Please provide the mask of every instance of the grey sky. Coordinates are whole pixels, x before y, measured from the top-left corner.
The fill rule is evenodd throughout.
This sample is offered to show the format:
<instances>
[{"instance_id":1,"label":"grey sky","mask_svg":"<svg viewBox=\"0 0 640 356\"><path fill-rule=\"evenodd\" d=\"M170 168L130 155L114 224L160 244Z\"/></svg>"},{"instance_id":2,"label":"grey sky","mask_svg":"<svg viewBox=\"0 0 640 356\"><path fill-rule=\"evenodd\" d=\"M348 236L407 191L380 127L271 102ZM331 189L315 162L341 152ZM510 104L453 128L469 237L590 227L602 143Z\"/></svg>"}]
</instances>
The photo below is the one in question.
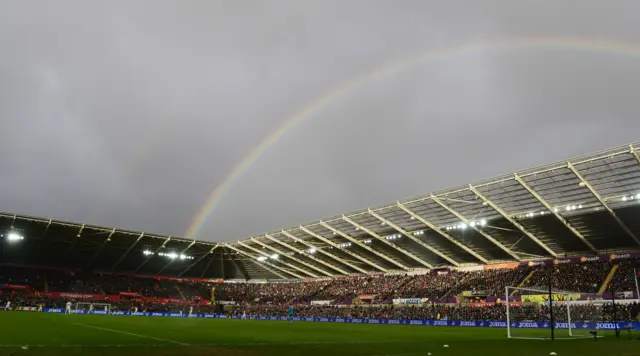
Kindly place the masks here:
<instances>
[{"instance_id":1,"label":"grey sky","mask_svg":"<svg viewBox=\"0 0 640 356\"><path fill-rule=\"evenodd\" d=\"M480 41L528 36L599 38L633 43L640 48L640 3L636 1L332 1L85 1L0 0L0 210L172 235L182 235L211 192L234 165L287 118L334 87L385 64L426 51ZM374 204L378 204L638 140L640 129L640 56L555 49L476 53L415 67L371 83L328 106L291 131L233 184L198 237L215 241L235 239Z\"/></svg>"}]
</instances>

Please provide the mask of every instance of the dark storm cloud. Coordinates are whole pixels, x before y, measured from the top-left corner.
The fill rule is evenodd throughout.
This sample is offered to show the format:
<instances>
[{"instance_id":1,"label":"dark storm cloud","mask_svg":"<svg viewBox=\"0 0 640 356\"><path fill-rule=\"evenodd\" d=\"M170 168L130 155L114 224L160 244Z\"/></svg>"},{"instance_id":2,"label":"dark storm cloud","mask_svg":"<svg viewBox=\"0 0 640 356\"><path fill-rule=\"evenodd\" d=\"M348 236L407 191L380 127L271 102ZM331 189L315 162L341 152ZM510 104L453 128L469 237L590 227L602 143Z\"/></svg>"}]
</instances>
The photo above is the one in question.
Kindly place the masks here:
<instances>
[{"instance_id":1,"label":"dark storm cloud","mask_svg":"<svg viewBox=\"0 0 640 356\"><path fill-rule=\"evenodd\" d=\"M637 2L452 1L448 2L402 1L102 1L55 1L3 1L0 16L0 168L0 210L175 235L183 234L213 188L261 139L297 111L335 87L387 63L430 50L477 41L528 36L601 38L640 44ZM639 121L640 59L636 56L555 49L489 52L470 54L411 68L365 86L316 113L269 149L228 191L198 237L216 241L234 239L349 210L443 188L638 140Z\"/></svg>"}]
</instances>

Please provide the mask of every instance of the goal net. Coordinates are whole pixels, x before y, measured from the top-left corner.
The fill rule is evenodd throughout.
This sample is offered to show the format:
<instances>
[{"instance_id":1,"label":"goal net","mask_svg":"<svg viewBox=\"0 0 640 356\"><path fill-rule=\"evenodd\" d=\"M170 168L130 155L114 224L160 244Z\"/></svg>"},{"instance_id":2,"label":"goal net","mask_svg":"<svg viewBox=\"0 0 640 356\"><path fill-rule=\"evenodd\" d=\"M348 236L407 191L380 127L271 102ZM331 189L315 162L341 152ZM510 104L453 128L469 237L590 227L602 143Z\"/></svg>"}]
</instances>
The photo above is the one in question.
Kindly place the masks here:
<instances>
[{"instance_id":1,"label":"goal net","mask_svg":"<svg viewBox=\"0 0 640 356\"><path fill-rule=\"evenodd\" d=\"M593 337L590 332L595 330L595 324L603 320L602 303L597 301L590 302L591 298L595 299L595 295L591 296L586 294L543 288L529 288L505 287L507 337L512 338L537 339L543 340L552 339L572 339Z\"/></svg>"},{"instance_id":2,"label":"goal net","mask_svg":"<svg viewBox=\"0 0 640 356\"><path fill-rule=\"evenodd\" d=\"M107 313L111 313L111 304L105 303L95 303L79 302L77 303L76 304L76 310L83 310L90 311L90 308L92 304L94 308L93 312Z\"/></svg>"}]
</instances>

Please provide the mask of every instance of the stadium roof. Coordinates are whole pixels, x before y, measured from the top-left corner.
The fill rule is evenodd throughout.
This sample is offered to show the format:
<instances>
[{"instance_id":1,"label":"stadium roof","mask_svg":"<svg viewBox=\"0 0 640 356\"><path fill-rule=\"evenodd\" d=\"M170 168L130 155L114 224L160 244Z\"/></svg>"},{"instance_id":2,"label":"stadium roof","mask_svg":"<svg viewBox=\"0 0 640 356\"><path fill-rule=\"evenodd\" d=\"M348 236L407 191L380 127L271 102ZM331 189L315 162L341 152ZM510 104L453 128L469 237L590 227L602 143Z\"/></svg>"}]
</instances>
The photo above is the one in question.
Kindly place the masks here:
<instances>
[{"instance_id":1,"label":"stadium roof","mask_svg":"<svg viewBox=\"0 0 640 356\"><path fill-rule=\"evenodd\" d=\"M363 273L375 274L424 268L438 268L540 259L590 254L640 250L640 162L640 142L467 185L360 210L233 242L215 243L10 214L0 214L0 231L20 241L6 241L0 255L4 261L85 269L204 278L286 279L327 277Z\"/></svg>"}]
</instances>

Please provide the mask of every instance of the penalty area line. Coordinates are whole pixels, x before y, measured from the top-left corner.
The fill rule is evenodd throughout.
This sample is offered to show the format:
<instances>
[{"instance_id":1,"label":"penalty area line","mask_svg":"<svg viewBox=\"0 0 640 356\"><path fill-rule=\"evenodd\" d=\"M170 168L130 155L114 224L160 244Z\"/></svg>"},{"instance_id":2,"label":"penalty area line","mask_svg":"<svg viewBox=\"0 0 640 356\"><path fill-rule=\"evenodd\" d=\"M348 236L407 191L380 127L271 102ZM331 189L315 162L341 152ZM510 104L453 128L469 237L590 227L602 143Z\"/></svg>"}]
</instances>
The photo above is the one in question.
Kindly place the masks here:
<instances>
[{"instance_id":1,"label":"penalty area line","mask_svg":"<svg viewBox=\"0 0 640 356\"><path fill-rule=\"evenodd\" d=\"M176 344L183 346L189 346L189 344L173 340L154 337L152 336L145 335L133 333L119 330L107 328L86 324L80 323L73 323L73 325L91 328L98 330L107 331L120 334L132 336L140 338L144 338L158 341L171 343Z\"/></svg>"}]
</instances>

